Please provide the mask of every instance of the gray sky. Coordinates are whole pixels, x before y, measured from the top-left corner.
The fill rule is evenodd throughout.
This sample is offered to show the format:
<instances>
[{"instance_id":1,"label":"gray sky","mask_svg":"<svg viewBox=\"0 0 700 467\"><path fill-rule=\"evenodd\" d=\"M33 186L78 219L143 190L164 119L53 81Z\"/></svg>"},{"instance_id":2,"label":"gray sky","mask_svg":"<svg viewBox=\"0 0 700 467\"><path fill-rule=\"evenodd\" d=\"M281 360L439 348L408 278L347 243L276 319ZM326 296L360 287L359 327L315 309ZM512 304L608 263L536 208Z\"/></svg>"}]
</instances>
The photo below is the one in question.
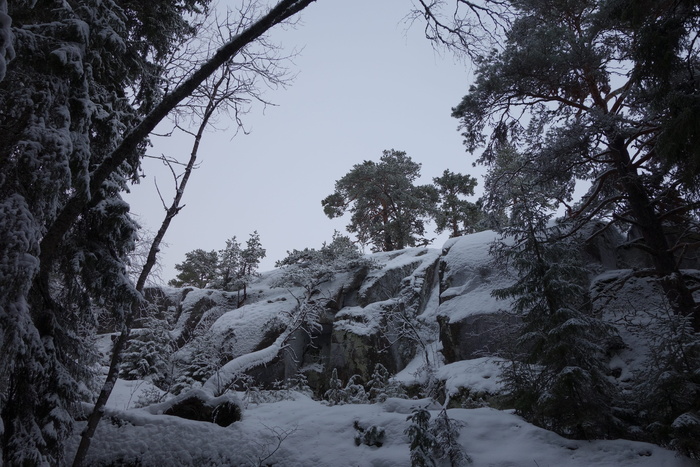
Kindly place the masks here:
<instances>
[{"instance_id":1,"label":"gray sky","mask_svg":"<svg viewBox=\"0 0 700 467\"><path fill-rule=\"evenodd\" d=\"M402 150L422 166L420 183L429 183L447 168L455 172L478 175L461 143L457 120L449 115L470 84L468 64L458 62L450 53L437 53L423 36L422 24L416 23L409 29L404 20L411 7L411 0L319 0L306 8L296 29L277 29L270 38L288 50L304 48L289 67L298 75L290 87L268 92L265 96L276 107L257 107L243 119L250 134L233 137L233 131L208 132L199 153L200 168L194 172L184 195L185 209L175 218L165 239L169 245L161 255L164 281L175 277L174 265L182 261L186 252L199 248L220 250L234 234L243 245L252 231L257 230L267 254L259 270L269 270L292 249L317 248L337 230L344 232L349 217L331 220L324 215L320 201L334 191L334 182L363 160L378 160L384 149ZM159 162L146 160L144 167L147 177L126 196L145 228L157 230L165 212L154 188L154 176L168 205L173 195L173 180ZM192 140L154 138L153 154L164 153L187 161ZM439 248L446 238L443 234L433 245Z\"/></svg>"}]
</instances>

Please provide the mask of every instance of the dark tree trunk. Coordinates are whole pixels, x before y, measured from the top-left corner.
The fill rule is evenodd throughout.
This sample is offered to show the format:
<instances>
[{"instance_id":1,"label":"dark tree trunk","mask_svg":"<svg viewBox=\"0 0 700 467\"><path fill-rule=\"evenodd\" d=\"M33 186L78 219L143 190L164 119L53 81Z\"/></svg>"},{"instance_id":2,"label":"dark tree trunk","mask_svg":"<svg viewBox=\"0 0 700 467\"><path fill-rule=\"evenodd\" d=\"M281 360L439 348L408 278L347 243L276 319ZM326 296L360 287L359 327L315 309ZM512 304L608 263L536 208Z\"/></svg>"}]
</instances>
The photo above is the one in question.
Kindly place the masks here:
<instances>
[{"instance_id":1,"label":"dark tree trunk","mask_svg":"<svg viewBox=\"0 0 700 467\"><path fill-rule=\"evenodd\" d=\"M674 255L670 248L660 217L653 207L647 191L636 170L633 166L623 136L614 136L610 145L614 159L620 185L627 195L630 211L641 233L645 243L651 254L655 270L660 278L664 293L675 313L691 317L694 331L700 332L700 310L683 278Z\"/></svg>"},{"instance_id":2,"label":"dark tree trunk","mask_svg":"<svg viewBox=\"0 0 700 467\"><path fill-rule=\"evenodd\" d=\"M97 195L96 190L138 146L164 117L229 59L234 56L244 47L258 38L273 26L296 14L315 0L282 0L266 15L219 50L212 59L207 62L171 94L166 96L148 117L128 135L117 149L93 175L91 190L92 198ZM73 467L83 466L93 436L104 413L106 404L118 377L122 353L128 341L132 321L141 307L141 301L134 301L123 325L122 331L115 342L107 377L81 436L81 441L73 461ZM224 80L224 73L215 86L214 96L209 103L197 132L189 161L172 203L150 248L146 262L137 281L136 290L141 293L151 270L155 265L160 246L173 218L179 213L181 200L188 180L194 167L202 135L218 104L216 100L216 91ZM42 242L42 253L41 258L42 272L47 270L54 257L53 251L59 244L67 230L87 204L83 197L76 197L69 202Z\"/></svg>"}]
</instances>

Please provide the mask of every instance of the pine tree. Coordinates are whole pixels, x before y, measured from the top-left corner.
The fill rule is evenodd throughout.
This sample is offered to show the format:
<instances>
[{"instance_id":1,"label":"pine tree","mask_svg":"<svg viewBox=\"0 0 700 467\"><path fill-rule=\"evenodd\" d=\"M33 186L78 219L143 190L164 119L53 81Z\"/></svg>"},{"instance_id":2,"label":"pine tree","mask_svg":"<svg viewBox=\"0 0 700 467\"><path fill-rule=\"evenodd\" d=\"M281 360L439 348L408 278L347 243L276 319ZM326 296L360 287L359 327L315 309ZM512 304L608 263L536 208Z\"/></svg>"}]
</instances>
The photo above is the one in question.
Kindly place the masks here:
<instances>
[{"instance_id":1,"label":"pine tree","mask_svg":"<svg viewBox=\"0 0 700 467\"><path fill-rule=\"evenodd\" d=\"M246 242L246 248L241 250L241 244L233 237L226 242L226 248L218 252L216 267L212 277L209 283L211 287L229 291L242 291L242 295L239 299L239 306L246 300L248 286L257 274L257 269L261 260L265 257L266 251L261 244L259 234L255 231ZM198 266L203 263L210 264L209 262L199 261L191 266L199 271L199 275L205 276L210 268ZM172 285L185 283L182 279L183 271L177 280L170 281ZM189 272L189 267L186 278L197 275Z\"/></svg>"},{"instance_id":2,"label":"pine tree","mask_svg":"<svg viewBox=\"0 0 700 467\"><path fill-rule=\"evenodd\" d=\"M435 220L437 225L436 233L440 233L446 230L450 230L450 237L456 237L461 235L475 232L479 227L480 215L478 205L461 198L465 196L473 196L477 181L474 177L452 172L446 168L442 176L432 178L439 195L439 201L435 215Z\"/></svg>"},{"instance_id":3,"label":"pine tree","mask_svg":"<svg viewBox=\"0 0 700 467\"><path fill-rule=\"evenodd\" d=\"M176 278L169 281L168 284L175 287L180 287L191 286L199 288L205 288L214 284L217 278L217 266L219 262L218 253L214 250L208 252L201 249L196 249L187 253L185 261L175 265L175 269L180 271Z\"/></svg>"},{"instance_id":4,"label":"pine tree","mask_svg":"<svg viewBox=\"0 0 700 467\"><path fill-rule=\"evenodd\" d=\"M257 270L261 260L266 257L266 251L261 244L259 235L257 231L254 231L250 236L246 243L246 247L241 253L241 264L238 280L243 290L243 300L247 299L247 287L257 274Z\"/></svg>"},{"instance_id":5,"label":"pine tree","mask_svg":"<svg viewBox=\"0 0 700 467\"><path fill-rule=\"evenodd\" d=\"M378 163L373 161L365 161L361 164L356 164L350 172L336 182L334 193L322 200L325 214L330 218L340 217L348 210L352 213L351 222L347 227L348 231L356 233L363 244L371 244L373 251L391 251L425 243L425 222L432 215L437 199L437 192L432 185L415 186L414 182L419 178L421 165L411 160L403 151L385 150Z\"/></svg>"},{"instance_id":6,"label":"pine tree","mask_svg":"<svg viewBox=\"0 0 700 467\"><path fill-rule=\"evenodd\" d=\"M691 316L695 331L700 333L700 308L677 266L684 249L695 243L700 228L697 221L697 149L693 143L697 138L698 119L695 112L699 95L695 70L700 57L694 45L700 13L693 2L680 1L668 4L650 1L642 3L626 0L545 1L527 0L510 3L510 20L500 23L507 29L496 51L479 59L474 85L452 112L459 120L468 151L485 148L478 161L492 167L504 143L514 146L526 157L530 165L551 180L552 193L548 198L567 210L576 230L598 219L632 231L635 245L647 252L672 309L680 315ZM590 181L590 188L577 204L572 203L577 180Z\"/></svg>"},{"instance_id":7,"label":"pine tree","mask_svg":"<svg viewBox=\"0 0 700 467\"><path fill-rule=\"evenodd\" d=\"M237 277L241 268L242 254L240 245L235 236L226 241L226 247L218 252L218 261L216 269L216 279L213 287L228 291L237 289Z\"/></svg>"}]
</instances>

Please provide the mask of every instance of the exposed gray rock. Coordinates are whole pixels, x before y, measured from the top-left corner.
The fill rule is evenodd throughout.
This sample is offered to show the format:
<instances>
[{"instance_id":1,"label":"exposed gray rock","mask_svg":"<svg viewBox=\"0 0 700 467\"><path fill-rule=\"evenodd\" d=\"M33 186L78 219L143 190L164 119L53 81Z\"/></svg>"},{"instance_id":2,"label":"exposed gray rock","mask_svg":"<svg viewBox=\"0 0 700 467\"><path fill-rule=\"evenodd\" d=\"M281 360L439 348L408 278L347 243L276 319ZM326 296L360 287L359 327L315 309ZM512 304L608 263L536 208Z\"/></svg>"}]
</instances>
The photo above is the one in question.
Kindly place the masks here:
<instances>
[{"instance_id":1,"label":"exposed gray rock","mask_svg":"<svg viewBox=\"0 0 700 467\"><path fill-rule=\"evenodd\" d=\"M506 351L513 342L514 332L519 322L518 318L513 315L504 312L494 313L473 314L456 321L450 321L449 317L442 315L437 317L440 328L440 340L442 344L442 353L447 364L462 360L468 360L490 355L499 355Z\"/></svg>"},{"instance_id":2,"label":"exposed gray rock","mask_svg":"<svg viewBox=\"0 0 700 467\"><path fill-rule=\"evenodd\" d=\"M518 320L504 312L509 308L509 302L495 299L491 294L492 289L508 286L512 279L495 265L489 253L490 245L497 236L494 232L487 231L450 240L444 249L440 264L440 305L437 311L437 315L442 353L447 363L497 354L505 349L511 341L513 329Z\"/></svg>"}]
</instances>

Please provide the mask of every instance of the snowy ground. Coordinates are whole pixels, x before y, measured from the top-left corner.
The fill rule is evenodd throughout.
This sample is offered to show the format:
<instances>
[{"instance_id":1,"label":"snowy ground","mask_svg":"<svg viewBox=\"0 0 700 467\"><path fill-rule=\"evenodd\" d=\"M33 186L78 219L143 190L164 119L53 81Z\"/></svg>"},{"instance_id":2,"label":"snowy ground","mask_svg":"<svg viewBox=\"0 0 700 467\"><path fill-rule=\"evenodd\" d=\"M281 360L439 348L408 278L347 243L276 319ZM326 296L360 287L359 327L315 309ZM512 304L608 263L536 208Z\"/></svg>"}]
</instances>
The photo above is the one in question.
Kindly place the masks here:
<instances>
[{"instance_id":1,"label":"snowy ground","mask_svg":"<svg viewBox=\"0 0 700 467\"><path fill-rule=\"evenodd\" d=\"M280 467L345 466L403 467L410 465L408 439L404 432L409 425L407 418L414 406L429 406L432 415L436 417L438 407L426 400L390 399L380 404L328 406L297 393L292 393L293 400L248 405L241 421L224 428L211 423L191 421L164 415L153 415L142 409L123 410L125 400L138 398L139 389L134 391L135 384L118 384L110 403L111 409L103 420L94 439L87 465L192 466L247 466L272 465ZM573 441L536 427L509 412L486 408L473 409L452 409L448 411L450 418L464 422L459 441L476 466L503 467L538 467L589 466L690 467L698 464L652 444L624 440L604 441ZM356 420L364 429L374 425L383 428L386 434L383 447L356 446L354 439L356 431L353 425Z\"/></svg>"}]
</instances>

